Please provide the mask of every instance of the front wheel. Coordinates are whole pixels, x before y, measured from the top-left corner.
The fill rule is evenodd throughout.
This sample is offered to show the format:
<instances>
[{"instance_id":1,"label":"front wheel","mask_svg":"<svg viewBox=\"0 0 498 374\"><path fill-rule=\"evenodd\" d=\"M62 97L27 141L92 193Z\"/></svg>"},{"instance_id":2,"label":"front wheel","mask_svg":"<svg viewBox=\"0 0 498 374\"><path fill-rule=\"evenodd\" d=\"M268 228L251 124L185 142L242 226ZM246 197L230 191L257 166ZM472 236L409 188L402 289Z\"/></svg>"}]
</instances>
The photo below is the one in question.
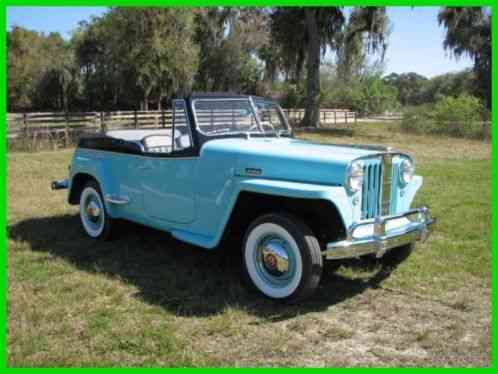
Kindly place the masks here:
<instances>
[{"instance_id":1,"label":"front wheel","mask_svg":"<svg viewBox=\"0 0 498 374\"><path fill-rule=\"evenodd\" d=\"M322 274L323 262L319 242L309 228L296 217L283 213L274 213L260 216L248 227L243 243L243 261L247 277L258 291L270 298L282 300L288 302L295 302L310 296L315 290L319 283Z\"/></svg>"}]
</instances>

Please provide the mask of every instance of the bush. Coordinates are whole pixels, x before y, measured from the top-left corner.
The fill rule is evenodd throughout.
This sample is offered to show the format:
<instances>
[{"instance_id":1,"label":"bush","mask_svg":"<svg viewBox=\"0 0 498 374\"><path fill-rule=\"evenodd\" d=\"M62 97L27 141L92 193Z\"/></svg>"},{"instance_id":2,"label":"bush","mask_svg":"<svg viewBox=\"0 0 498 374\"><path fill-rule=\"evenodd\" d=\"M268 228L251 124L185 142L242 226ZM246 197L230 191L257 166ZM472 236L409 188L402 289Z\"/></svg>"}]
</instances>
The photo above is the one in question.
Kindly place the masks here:
<instances>
[{"instance_id":1,"label":"bush","mask_svg":"<svg viewBox=\"0 0 498 374\"><path fill-rule=\"evenodd\" d=\"M399 107L399 103L397 99L397 89L387 84L377 75L368 75L355 79L353 79L349 82L343 82L339 80L334 82L328 82L322 86L322 107L332 108L333 107L346 108L354 111L361 115L381 114L387 111L396 111Z\"/></svg>"},{"instance_id":2,"label":"bush","mask_svg":"<svg viewBox=\"0 0 498 374\"><path fill-rule=\"evenodd\" d=\"M445 135L457 137L474 138L484 139L488 136L489 129L484 125L483 118L483 106L479 99L470 95L464 94L457 97L452 97L448 96L439 98L434 104L426 104L411 108L405 111L402 122L402 128L406 131L417 133Z\"/></svg>"}]
</instances>

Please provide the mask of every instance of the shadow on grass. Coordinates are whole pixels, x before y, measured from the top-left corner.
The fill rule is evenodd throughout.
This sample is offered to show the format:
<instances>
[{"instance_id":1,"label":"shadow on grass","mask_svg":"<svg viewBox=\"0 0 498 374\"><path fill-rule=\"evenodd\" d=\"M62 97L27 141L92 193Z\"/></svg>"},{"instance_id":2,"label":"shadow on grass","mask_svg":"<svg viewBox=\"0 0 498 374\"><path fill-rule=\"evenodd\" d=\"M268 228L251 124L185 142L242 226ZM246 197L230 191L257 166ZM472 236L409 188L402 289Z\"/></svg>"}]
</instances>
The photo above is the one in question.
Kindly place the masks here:
<instances>
[{"instance_id":1,"label":"shadow on grass","mask_svg":"<svg viewBox=\"0 0 498 374\"><path fill-rule=\"evenodd\" d=\"M8 227L8 235L11 240L29 242L31 250L50 253L63 259L81 270L119 278L137 287L139 291L135 296L152 305L159 305L176 314L187 316L208 316L222 311L229 306L243 309L252 314L260 316L272 321L279 321L309 312L320 311L362 293L365 289L375 287L408 255L408 250L385 257L381 265L376 261L367 259L343 262L345 266L358 270L374 272L371 277L354 279L337 274L330 266L326 266L321 284L312 298L295 305L287 305L267 299L247 288L242 282L242 267L239 246L227 244L214 251L208 251L178 241L167 234L128 222L120 223L116 240L105 242L92 240L84 235L77 215L66 215L54 217L35 218L22 221Z\"/></svg>"}]
</instances>

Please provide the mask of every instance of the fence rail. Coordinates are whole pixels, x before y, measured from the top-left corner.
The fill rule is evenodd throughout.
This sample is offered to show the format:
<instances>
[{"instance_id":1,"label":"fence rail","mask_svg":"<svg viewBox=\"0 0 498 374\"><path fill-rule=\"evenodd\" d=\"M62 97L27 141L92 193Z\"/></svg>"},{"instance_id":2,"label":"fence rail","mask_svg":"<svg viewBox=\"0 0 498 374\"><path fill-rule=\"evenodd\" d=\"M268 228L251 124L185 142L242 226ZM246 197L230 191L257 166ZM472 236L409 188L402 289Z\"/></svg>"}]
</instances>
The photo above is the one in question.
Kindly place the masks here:
<instances>
[{"instance_id":1,"label":"fence rail","mask_svg":"<svg viewBox=\"0 0 498 374\"><path fill-rule=\"evenodd\" d=\"M109 130L140 128L144 129L151 128L162 128L172 126L172 110L163 110L159 111L135 111L89 112L45 112L7 113L7 137L10 143L17 140L28 141L35 148L40 139L46 139L56 147L61 146L65 147L70 142L78 138L83 134L103 132ZM321 109L320 114L320 127L332 127L337 124L351 124L356 123L356 113L345 109ZM298 125L304 118L304 109L283 109L292 125Z\"/></svg>"}]
</instances>

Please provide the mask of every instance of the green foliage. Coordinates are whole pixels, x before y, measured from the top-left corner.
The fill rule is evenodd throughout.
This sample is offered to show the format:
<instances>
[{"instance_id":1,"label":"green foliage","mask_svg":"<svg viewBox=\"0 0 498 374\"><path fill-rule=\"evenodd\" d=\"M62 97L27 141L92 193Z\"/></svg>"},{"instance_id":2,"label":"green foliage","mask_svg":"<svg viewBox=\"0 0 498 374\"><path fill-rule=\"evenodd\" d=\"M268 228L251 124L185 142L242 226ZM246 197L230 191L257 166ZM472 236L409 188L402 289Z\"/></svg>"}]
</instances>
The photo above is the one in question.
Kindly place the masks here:
<instances>
[{"instance_id":1,"label":"green foliage","mask_svg":"<svg viewBox=\"0 0 498 374\"><path fill-rule=\"evenodd\" d=\"M422 94L424 102L433 102L445 96L450 96L455 97L463 95L472 95L474 92L475 76L473 72L469 70L465 70L455 73L449 73L437 76L427 81L423 89L424 89Z\"/></svg>"},{"instance_id":2,"label":"green foliage","mask_svg":"<svg viewBox=\"0 0 498 374\"><path fill-rule=\"evenodd\" d=\"M404 115L402 122L402 127L405 131L423 134L432 134L481 139L487 137L489 130L482 120L483 110L483 106L481 102L478 98L465 94L455 97L442 97L433 104L425 104L408 110Z\"/></svg>"},{"instance_id":3,"label":"green foliage","mask_svg":"<svg viewBox=\"0 0 498 374\"><path fill-rule=\"evenodd\" d=\"M7 59L8 75L8 110L21 110L42 108L53 109L61 109L70 105L70 95L76 88L77 74L72 67L72 51L58 33L44 34L31 31L16 26L8 33L7 38L8 55Z\"/></svg>"},{"instance_id":4,"label":"green foliage","mask_svg":"<svg viewBox=\"0 0 498 374\"><path fill-rule=\"evenodd\" d=\"M207 8L198 10L195 15L195 40L200 48L200 60L195 87L196 90L207 91L229 91L255 93L263 88L258 83L262 81L264 65L255 58L258 51L263 51L268 42L268 32L265 27L267 20L267 14L260 8Z\"/></svg>"},{"instance_id":5,"label":"green foliage","mask_svg":"<svg viewBox=\"0 0 498 374\"><path fill-rule=\"evenodd\" d=\"M464 70L460 72L443 74L429 79L419 74L413 72L401 74L393 73L383 78L384 82L398 90L398 95L400 103L404 106L409 106L420 105L426 103L431 103L443 97L448 96L456 97L465 94L471 95L474 91L475 81L474 73L468 70Z\"/></svg>"},{"instance_id":6,"label":"green foliage","mask_svg":"<svg viewBox=\"0 0 498 374\"><path fill-rule=\"evenodd\" d=\"M164 98L179 92L188 91L192 85L194 76L198 65L198 48L193 41L193 15L191 11L183 8L117 8L112 9L102 17L93 19L90 23L81 25L73 40L76 50L77 62L84 72L85 94L89 108L103 108L136 107L139 100L142 108L147 109L152 97L159 108Z\"/></svg>"},{"instance_id":7,"label":"green foliage","mask_svg":"<svg viewBox=\"0 0 498 374\"><path fill-rule=\"evenodd\" d=\"M443 7L440 11L438 17L439 24L446 28L446 36L443 44L445 49L451 51L455 58L467 55L474 60L474 67L476 88L475 93L482 98L487 109L491 110L491 14L489 8L485 7Z\"/></svg>"},{"instance_id":8,"label":"green foliage","mask_svg":"<svg viewBox=\"0 0 498 374\"><path fill-rule=\"evenodd\" d=\"M389 35L389 21L385 7L355 7L352 11L345 29L336 37L337 49L337 68L340 75L347 81L362 74L363 70L367 66L366 61L367 55L379 52L381 61L382 61L387 47L387 39Z\"/></svg>"},{"instance_id":9,"label":"green foliage","mask_svg":"<svg viewBox=\"0 0 498 374\"><path fill-rule=\"evenodd\" d=\"M101 110L135 108L140 104L145 110L152 100L159 108L165 99L175 94L190 91L198 65L198 47L193 40L193 11L183 8L125 8L115 7L100 17L94 18L88 22L82 22L68 43L57 34L44 35L17 27L8 33L9 110L30 110L34 109L55 110Z\"/></svg>"},{"instance_id":10,"label":"green foliage","mask_svg":"<svg viewBox=\"0 0 498 374\"><path fill-rule=\"evenodd\" d=\"M365 72L362 76L351 78L347 81L333 74L325 73L322 86L321 103L322 107L331 108L346 108L355 111L361 115L379 114L388 111L394 111L398 109L399 105L397 98L397 90L383 81L378 72Z\"/></svg>"},{"instance_id":11,"label":"green foliage","mask_svg":"<svg viewBox=\"0 0 498 374\"><path fill-rule=\"evenodd\" d=\"M397 89L400 103L404 106L409 105L418 105L426 102L424 95L424 90L429 79L417 73L411 72L410 73L400 74L392 73L384 78L384 82Z\"/></svg>"}]
</instances>

